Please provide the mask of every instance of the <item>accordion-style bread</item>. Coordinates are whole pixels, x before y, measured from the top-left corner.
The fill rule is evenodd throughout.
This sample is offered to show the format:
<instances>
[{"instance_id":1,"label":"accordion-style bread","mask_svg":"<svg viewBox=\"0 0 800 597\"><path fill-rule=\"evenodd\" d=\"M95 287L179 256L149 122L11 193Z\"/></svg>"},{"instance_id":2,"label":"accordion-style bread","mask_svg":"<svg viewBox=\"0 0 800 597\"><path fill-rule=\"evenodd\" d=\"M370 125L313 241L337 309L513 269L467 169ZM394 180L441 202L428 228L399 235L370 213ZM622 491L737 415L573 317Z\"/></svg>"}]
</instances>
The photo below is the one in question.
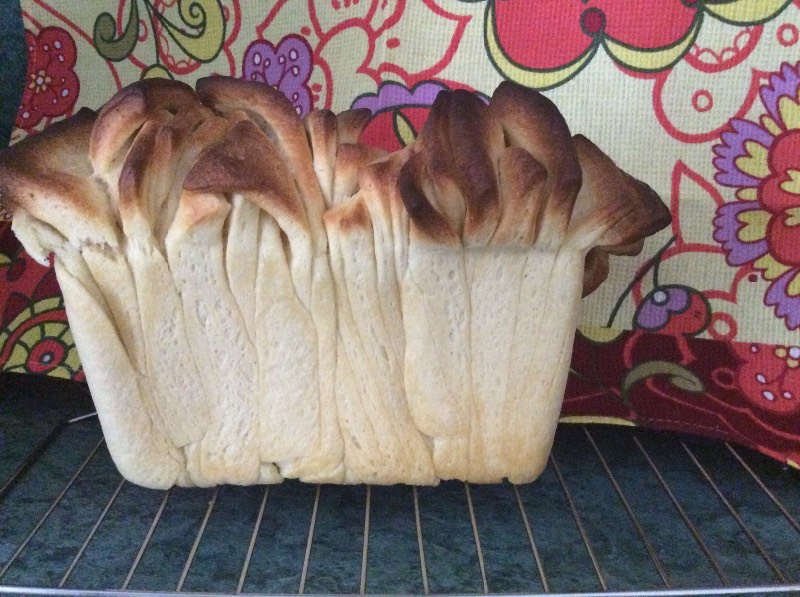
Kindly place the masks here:
<instances>
[{"instance_id":1,"label":"accordion-style bread","mask_svg":"<svg viewBox=\"0 0 800 597\"><path fill-rule=\"evenodd\" d=\"M302 120L280 92L258 83L214 76L197 82L197 89L167 80L143 80L120 91L97 114L87 109L0 153L0 203L13 214L13 229L33 258L55 266L73 333L111 455L125 478L147 487L273 483L292 477L310 482L434 484L443 479L523 483L536 479L546 464L561 406L581 298L607 278L610 254L637 254L645 238L669 224L670 213L652 189L622 171L589 139L572 134L555 105L543 95L512 83L502 83L487 104L466 91L440 92L416 141L391 154L359 142L370 112L314 110Z\"/></svg>"}]
</instances>

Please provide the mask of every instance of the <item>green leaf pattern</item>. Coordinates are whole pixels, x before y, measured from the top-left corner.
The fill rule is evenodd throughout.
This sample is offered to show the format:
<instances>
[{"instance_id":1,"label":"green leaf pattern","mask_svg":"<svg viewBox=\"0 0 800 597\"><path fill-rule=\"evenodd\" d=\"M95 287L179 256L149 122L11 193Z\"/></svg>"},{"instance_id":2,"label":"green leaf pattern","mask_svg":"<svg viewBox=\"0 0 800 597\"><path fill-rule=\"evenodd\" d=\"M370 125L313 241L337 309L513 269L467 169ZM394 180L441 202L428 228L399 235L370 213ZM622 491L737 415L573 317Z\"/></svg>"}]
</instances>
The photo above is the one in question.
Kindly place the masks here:
<instances>
[{"instance_id":1,"label":"green leaf pattern","mask_svg":"<svg viewBox=\"0 0 800 597\"><path fill-rule=\"evenodd\" d=\"M626 405L630 406L630 392L636 384L649 378L662 375L668 376L668 380L675 388L692 393L702 393L705 389L703 382L690 370L674 362L655 360L641 363L629 371L625 376L621 385L621 398Z\"/></svg>"},{"instance_id":2,"label":"green leaf pattern","mask_svg":"<svg viewBox=\"0 0 800 597\"><path fill-rule=\"evenodd\" d=\"M182 51L192 60L205 63L213 61L220 53L225 39L226 27L224 11L220 0L179 0L177 14L181 22L175 23L158 10L151 0L142 0L153 25L157 21ZM132 54L138 42L139 24L139 0L132 0L130 6L127 21L120 35L117 21L111 13L105 12L98 15L94 23L93 36L94 45L97 51L104 59L115 62L124 60ZM143 71L143 76L169 75L168 71L159 62L158 36L152 35L157 47L156 62Z\"/></svg>"}]
</instances>

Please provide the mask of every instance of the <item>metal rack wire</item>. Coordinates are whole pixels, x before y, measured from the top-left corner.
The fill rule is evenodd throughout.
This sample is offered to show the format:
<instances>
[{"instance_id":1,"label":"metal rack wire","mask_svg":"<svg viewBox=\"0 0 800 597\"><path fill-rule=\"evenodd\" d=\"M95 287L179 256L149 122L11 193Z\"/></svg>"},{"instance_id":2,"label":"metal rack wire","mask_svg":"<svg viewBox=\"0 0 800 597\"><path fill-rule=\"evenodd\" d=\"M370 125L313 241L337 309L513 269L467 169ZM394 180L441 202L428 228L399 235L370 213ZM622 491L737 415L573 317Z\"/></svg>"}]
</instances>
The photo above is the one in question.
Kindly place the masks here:
<instances>
[{"instance_id":1,"label":"metal rack wire","mask_svg":"<svg viewBox=\"0 0 800 597\"><path fill-rule=\"evenodd\" d=\"M153 491L136 487L119 478L110 460L96 418L80 415L56 424L20 461L0 465L0 593L61 595L130 594L177 592L197 594L374 593L725 595L800 592L800 474L755 453L728 444L629 429L567 425L560 428L547 471L534 484L479 486L447 481L436 488L308 486L290 481L276 486Z\"/></svg>"}]
</instances>

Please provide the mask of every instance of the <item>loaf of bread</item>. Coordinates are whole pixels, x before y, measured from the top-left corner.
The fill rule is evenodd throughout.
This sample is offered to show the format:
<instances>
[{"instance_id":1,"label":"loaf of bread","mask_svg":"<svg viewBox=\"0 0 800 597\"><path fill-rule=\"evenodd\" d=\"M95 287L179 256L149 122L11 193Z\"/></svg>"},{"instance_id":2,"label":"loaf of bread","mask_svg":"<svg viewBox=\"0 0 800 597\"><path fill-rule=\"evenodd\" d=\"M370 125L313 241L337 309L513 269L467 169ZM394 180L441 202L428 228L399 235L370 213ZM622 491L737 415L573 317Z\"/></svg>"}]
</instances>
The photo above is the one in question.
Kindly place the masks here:
<instances>
[{"instance_id":1,"label":"loaf of bread","mask_svg":"<svg viewBox=\"0 0 800 597\"><path fill-rule=\"evenodd\" d=\"M359 142L370 112L314 110L302 120L280 92L258 83L214 76L199 81L195 89L171 80L144 80L121 90L97 113L86 110L0 153L0 201L13 215L13 229L29 253L43 264L53 263L64 296L69 321L111 455L125 478L148 487L273 483L288 478L327 483L434 484L443 479L523 483L537 478L547 462L563 396L581 297L595 289L608 275L609 254L636 254L645 238L668 224L670 213L651 188L623 172L587 138L572 135L555 105L539 93L511 83L501 83L488 104L465 91L441 92L415 142L391 155Z\"/></svg>"}]
</instances>

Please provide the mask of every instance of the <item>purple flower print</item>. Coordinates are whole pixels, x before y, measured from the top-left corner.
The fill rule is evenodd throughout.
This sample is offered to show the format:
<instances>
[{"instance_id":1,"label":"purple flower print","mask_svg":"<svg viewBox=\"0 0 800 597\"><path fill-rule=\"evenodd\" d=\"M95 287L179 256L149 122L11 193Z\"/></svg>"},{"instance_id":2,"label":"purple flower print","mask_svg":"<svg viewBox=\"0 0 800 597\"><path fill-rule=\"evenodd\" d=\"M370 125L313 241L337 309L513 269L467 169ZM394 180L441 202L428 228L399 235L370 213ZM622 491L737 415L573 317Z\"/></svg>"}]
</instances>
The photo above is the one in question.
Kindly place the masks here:
<instances>
[{"instance_id":1,"label":"purple flower print","mask_svg":"<svg viewBox=\"0 0 800 597\"><path fill-rule=\"evenodd\" d=\"M677 285L666 285L655 287L640 303L634 316L634 327L649 331L673 334L696 335L706 328L710 320L710 310L707 300L696 290L688 287Z\"/></svg>"},{"instance_id":2,"label":"purple flower print","mask_svg":"<svg viewBox=\"0 0 800 597\"><path fill-rule=\"evenodd\" d=\"M290 100L301 117L309 113L312 108L311 94L308 84L312 69L312 52L310 46L302 37L295 35L287 35L277 45L265 40L252 41L245 52L242 67L242 79L261 82L278 89Z\"/></svg>"}]
</instances>

